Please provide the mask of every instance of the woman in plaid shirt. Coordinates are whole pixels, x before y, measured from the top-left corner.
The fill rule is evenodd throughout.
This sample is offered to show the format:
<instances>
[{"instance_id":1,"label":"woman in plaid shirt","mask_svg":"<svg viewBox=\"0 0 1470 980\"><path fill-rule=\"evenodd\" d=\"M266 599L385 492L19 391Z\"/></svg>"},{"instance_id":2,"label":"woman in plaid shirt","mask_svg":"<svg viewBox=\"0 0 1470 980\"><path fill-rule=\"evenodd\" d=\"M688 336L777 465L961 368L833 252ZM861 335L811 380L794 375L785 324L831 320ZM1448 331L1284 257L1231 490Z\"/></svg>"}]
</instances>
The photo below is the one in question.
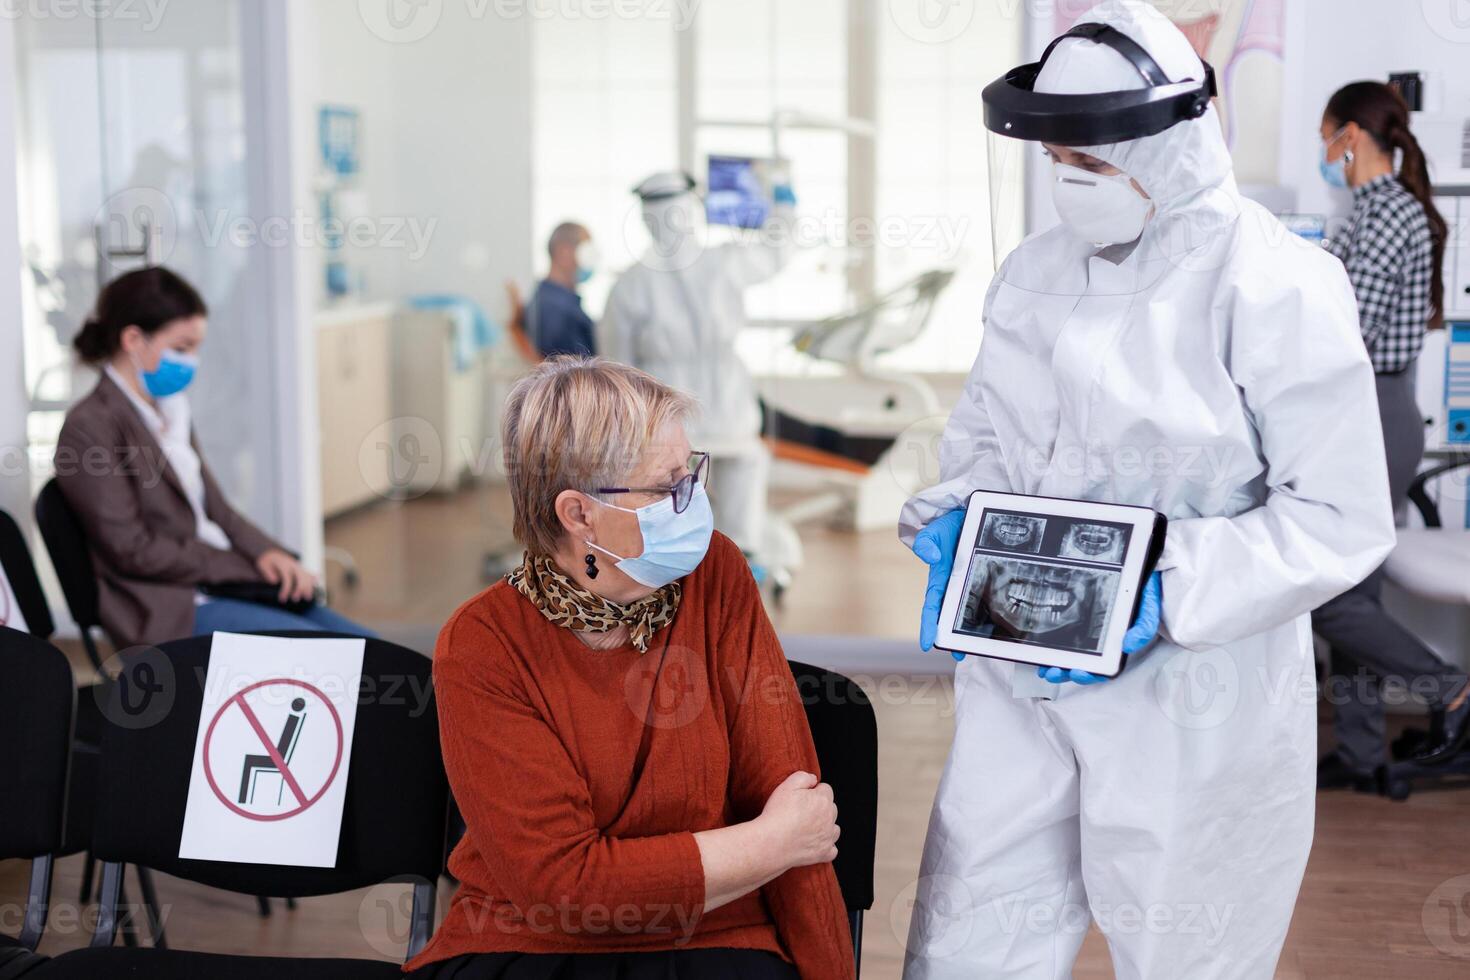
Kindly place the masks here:
<instances>
[{"instance_id":1,"label":"woman in plaid shirt","mask_svg":"<svg viewBox=\"0 0 1470 980\"><path fill-rule=\"evenodd\" d=\"M1386 84L1364 81L1344 86L1329 101L1321 124L1323 177L1333 186L1352 189L1354 206L1349 229L1328 246L1346 267L1357 295L1363 337L1377 375L1377 390L1395 511L1402 508L1423 454L1423 422L1415 400L1415 366L1426 328L1442 325L1444 257L1448 226L1433 204L1425 156L1409 127L1409 110L1401 96ZM1318 787L1376 788L1378 770L1387 760L1380 682L1394 676L1409 684L1425 677L1435 679L1432 708L1448 708L1444 736L1421 752L1420 761L1443 761L1457 752L1470 732L1465 673L1445 663L1386 612L1380 603L1381 568L1358 586L1319 609L1312 618L1315 631L1331 644L1337 750L1321 760Z\"/></svg>"}]
</instances>

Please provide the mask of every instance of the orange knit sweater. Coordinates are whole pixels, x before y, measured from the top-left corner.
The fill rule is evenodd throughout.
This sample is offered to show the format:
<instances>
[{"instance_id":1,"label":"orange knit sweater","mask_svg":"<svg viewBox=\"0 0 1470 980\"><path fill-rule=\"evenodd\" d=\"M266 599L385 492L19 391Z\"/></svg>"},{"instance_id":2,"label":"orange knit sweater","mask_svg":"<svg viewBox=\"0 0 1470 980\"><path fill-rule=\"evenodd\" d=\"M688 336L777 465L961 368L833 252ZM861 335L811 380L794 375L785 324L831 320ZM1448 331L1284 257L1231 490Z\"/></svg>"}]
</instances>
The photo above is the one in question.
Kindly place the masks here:
<instances>
[{"instance_id":1,"label":"orange knit sweater","mask_svg":"<svg viewBox=\"0 0 1470 980\"><path fill-rule=\"evenodd\" d=\"M792 962L808 980L853 977L852 949L843 903L832 868L826 864L791 870L754 892L705 914L703 869L693 834L757 817L771 791L794 770L817 771L816 755L795 684L744 558L732 542L716 532L707 558L683 582L683 598L675 619L641 655L632 647L593 651L566 629L552 625L514 588L500 581L458 608L439 636L433 669L444 757L452 789L469 829L448 863L460 885L444 922L407 969L470 952L592 952L724 947L769 950ZM645 762L637 781L632 778L651 705ZM665 655L656 690L651 688L660 656Z\"/></svg>"}]
</instances>

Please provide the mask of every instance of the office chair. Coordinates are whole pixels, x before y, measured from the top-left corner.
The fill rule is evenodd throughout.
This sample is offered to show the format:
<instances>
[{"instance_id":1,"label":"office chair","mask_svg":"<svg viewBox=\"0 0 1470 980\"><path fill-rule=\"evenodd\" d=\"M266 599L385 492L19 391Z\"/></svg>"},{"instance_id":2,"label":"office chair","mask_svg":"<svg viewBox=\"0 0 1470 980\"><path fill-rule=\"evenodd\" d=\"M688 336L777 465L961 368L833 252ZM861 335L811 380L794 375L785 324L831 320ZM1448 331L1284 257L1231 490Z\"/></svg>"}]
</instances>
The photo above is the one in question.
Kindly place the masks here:
<instances>
[{"instance_id":1,"label":"office chair","mask_svg":"<svg viewBox=\"0 0 1470 980\"><path fill-rule=\"evenodd\" d=\"M15 610L4 608L5 599L0 596L0 626L15 627L15 612L24 621L26 632L41 638L49 638L54 631L54 624L27 544L18 523L5 510L0 510L0 565L15 597Z\"/></svg>"},{"instance_id":2,"label":"office chair","mask_svg":"<svg viewBox=\"0 0 1470 980\"><path fill-rule=\"evenodd\" d=\"M0 657L6 682L0 685L0 742L10 751L5 774L4 804L0 804L0 859L23 858L32 862L20 934L16 937L0 933L0 978L19 977L47 960L35 953L46 924L49 907L53 862L63 845L75 694L71 671L63 655L42 638L0 626Z\"/></svg>"},{"instance_id":3,"label":"office chair","mask_svg":"<svg viewBox=\"0 0 1470 980\"><path fill-rule=\"evenodd\" d=\"M96 575L84 529L63 494L57 481L54 477L44 485L35 503L35 514L38 526L60 584L69 611L78 626L86 652L94 667L101 671L101 660L93 634L94 629L100 628Z\"/></svg>"},{"instance_id":4,"label":"office chair","mask_svg":"<svg viewBox=\"0 0 1470 980\"><path fill-rule=\"evenodd\" d=\"M407 699L362 697L358 705L337 858L334 868L311 868L182 859L178 856L212 637L202 636L161 643L152 655L168 658L173 705L155 724L135 729L109 723L104 731L98 811L93 833L93 850L104 863L101 904L91 946L52 958L44 977L146 976L153 980L268 976L274 979L400 976L399 964L373 960L240 956L154 948L121 948L112 945L118 922L118 887L124 862L145 865L179 878L248 895L272 894L294 896L334 894L389 881L414 882L407 955L414 955L426 944L434 923L435 881L442 867L448 788L440 753L437 714L432 698L426 706ZM429 691L431 661L419 654L382 640L365 640L362 692L383 691L410 677L410 689ZM273 635L318 639L335 634L292 632Z\"/></svg>"},{"instance_id":5,"label":"office chair","mask_svg":"<svg viewBox=\"0 0 1470 980\"><path fill-rule=\"evenodd\" d=\"M80 744L94 757L102 728L100 705L111 695L93 632L101 627L96 576L84 528L65 498L56 479L52 478L43 487L34 505L37 523L70 612L78 627L86 653L102 679L102 685L80 702L77 723ZM135 870L148 914L154 946L167 946L154 885L148 868L139 865ZM82 878L82 900L87 901L91 895L94 871L92 858L89 852ZM89 779L93 758L81 758L87 768L79 770L79 779L84 772ZM131 943L133 938L130 931L124 938Z\"/></svg>"},{"instance_id":6,"label":"office chair","mask_svg":"<svg viewBox=\"0 0 1470 980\"><path fill-rule=\"evenodd\" d=\"M1453 605L1470 605L1470 530L1446 529L1431 490L1434 482L1452 472L1470 466L1470 456L1437 465L1418 475L1407 494L1423 519L1424 528L1399 528L1397 542L1385 565L1385 576L1405 592L1425 600ZM1437 783L1470 777L1470 751L1463 751L1457 756L1435 765L1424 765L1407 760L1391 762L1386 768L1384 791L1392 799L1401 801L1408 798L1416 784ZM1442 731L1443 711L1431 715L1431 730ZM1412 750L1415 733L1409 733L1405 747Z\"/></svg>"},{"instance_id":7,"label":"office chair","mask_svg":"<svg viewBox=\"0 0 1470 980\"><path fill-rule=\"evenodd\" d=\"M838 673L790 660L790 666L807 715L823 779L832 787L842 833L834 869L849 917L857 973L860 974L863 913L872 906L878 787L877 766L877 731L875 713L865 693L856 683Z\"/></svg>"},{"instance_id":8,"label":"office chair","mask_svg":"<svg viewBox=\"0 0 1470 980\"><path fill-rule=\"evenodd\" d=\"M96 577L84 528L64 496L55 478L46 482L34 505L37 522L67 603L68 609L78 626L85 649L94 666L106 680L92 631L101 628ZM166 946L156 903L152 898L154 887L148 869L140 866L136 870L153 922L158 925L153 933L155 945ZM95 745L95 732L101 731L90 699L83 702L78 721L78 729L84 741ZM83 875L82 888L84 902L90 896L93 876L92 862L89 856ZM263 917L270 917L271 907L268 897L257 896L258 912ZM287 908L295 908L294 898L287 898ZM116 650L116 641L109 636L109 641Z\"/></svg>"},{"instance_id":9,"label":"office chair","mask_svg":"<svg viewBox=\"0 0 1470 980\"><path fill-rule=\"evenodd\" d=\"M97 684L78 685L73 723L72 758L72 804L68 809L67 826L62 856L84 851L91 811L91 782L96 776L96 759L101 729L101 702L106 690ZM0 563L15 595L20 612L31 635L48 640L54 631L54 625L29 548L18 525L10 515L0 509ZM87 854L82 879L82 900L86 901L91 892L95 863ZM65 662L65 655L56 649L55 654Z\"/></svg>"}]
</instances>

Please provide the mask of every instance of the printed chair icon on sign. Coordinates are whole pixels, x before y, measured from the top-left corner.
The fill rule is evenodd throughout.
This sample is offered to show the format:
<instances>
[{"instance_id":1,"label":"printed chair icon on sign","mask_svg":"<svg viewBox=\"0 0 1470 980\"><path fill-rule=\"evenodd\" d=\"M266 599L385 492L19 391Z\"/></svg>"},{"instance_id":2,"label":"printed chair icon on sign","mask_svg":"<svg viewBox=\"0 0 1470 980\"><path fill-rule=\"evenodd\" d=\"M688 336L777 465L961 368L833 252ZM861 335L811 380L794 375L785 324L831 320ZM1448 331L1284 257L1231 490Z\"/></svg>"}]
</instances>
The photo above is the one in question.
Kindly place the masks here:
<instances>
[{"instance_id":1,"label":"printed chair icon on sign","mask_svg":"<svg viewBox=\"0 0 1470 980\"><path fill-rule=\"evenodd\" d=\"M280 773L280 768L269 754L247 754L244 759L238 800L240 804L252 803L257 783L257 776L263 773ZM290 711L281 734L276 744L277 753L284 764L289 764L293 755L305 717L305 698L297 697L291 702ZM278 805L283 795L285 781L283 777L278 788Z\"/></svg>"}]
</instances>

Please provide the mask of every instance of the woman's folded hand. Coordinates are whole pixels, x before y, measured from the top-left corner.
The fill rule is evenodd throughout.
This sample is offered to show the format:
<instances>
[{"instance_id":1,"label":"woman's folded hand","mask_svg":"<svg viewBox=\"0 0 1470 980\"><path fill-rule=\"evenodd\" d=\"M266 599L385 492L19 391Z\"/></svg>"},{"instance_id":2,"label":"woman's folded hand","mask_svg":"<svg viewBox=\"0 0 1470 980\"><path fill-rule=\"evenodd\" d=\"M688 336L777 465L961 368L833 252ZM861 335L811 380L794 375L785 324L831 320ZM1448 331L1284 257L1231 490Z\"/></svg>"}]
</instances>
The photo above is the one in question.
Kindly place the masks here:
<instances>
[{"instance_id":1,"label":"woman's folded hand","mask_svg":"<svg viewBox=\"0 0 1470 980\"><path fill-rule=\"evenodd\" d=\"M836 842L841 831L836 822L837 812L831 787L809 772L797 771L788 776L769 796L758 819L789 868L829 862L836 858Z\"/></svg>"},{"instance_id":2,"label":"woman's folded hand","mask_svg":"<svg viewBox=\"0 0 1470 980\"><path fill-rule=\"evenodd\" d=\"M278 597L281 602L310 600L315 593L316 578L291 555L280 549L272 548L261 554L256 562L257 569L265 581L279 588Z\"/></svg>"}]
</instances>

